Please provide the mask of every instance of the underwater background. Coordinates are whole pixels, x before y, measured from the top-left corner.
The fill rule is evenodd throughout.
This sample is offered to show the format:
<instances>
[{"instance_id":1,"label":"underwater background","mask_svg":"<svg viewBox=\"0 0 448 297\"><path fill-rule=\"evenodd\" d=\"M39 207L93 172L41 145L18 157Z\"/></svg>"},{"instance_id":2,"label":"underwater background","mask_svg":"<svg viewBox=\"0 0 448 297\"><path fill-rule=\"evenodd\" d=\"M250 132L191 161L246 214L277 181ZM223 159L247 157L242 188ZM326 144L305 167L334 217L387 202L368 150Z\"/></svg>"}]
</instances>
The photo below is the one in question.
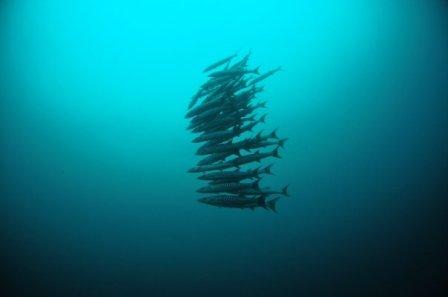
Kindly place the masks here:
<instances>
[{"instance_id":1,"label":"underwater background","mask_svg":"<svg viewBox=\"0 0 448 297\"><path fill-rule=\"evenodd\" d=\"M307 1L233 1L114 1L3 0L0 6L0 241L4 296L442 296L447 269L448 85L448 6L446 1L327 0ZM274 188L289 182L291 196L280 199L277 214L260 209L246 210L216 208L197 203L200 181L186 171L198 161L184 115L190 98L205 79L202 68L237 51L243 54L252 49L251 66L261 65L262 72L282 65L282 71L267 80L261 98L268 100L267 130L278 127L280 136L290 138L272 170L276 175L267 179Z\"/></svg>"}]
</instances>

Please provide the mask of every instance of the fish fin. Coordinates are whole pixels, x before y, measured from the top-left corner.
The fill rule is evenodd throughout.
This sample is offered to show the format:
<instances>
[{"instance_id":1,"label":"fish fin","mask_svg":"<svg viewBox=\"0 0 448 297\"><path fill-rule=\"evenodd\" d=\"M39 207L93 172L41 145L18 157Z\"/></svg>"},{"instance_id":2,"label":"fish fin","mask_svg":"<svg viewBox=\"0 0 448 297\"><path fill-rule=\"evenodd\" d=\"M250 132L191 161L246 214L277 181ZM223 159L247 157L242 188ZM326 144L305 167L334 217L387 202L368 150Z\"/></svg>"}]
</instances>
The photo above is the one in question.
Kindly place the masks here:
<instances>
[{"instance_id":1,"label":"fish fin","mask_svg":"<svg viewBox=\"0 0 448 297\"><path fill-rule=\"evenodd\" d=\"M282 191L282 195L286 196L290 196L288 192L288 186L290 185L286 185L286 186L282 188L281 193Z\"/></svg>"},{"instance_id":2,"label":"fish fin","mask_svg":"<svg viewBox=\"0 0 448 297\"><path fill-rule=\"evenodd\" d=\"M278 141L278 145L283 148L284 148L284 146L285 142L289 139L287 138L283 138L285 139L282 139Z\"/></svg>"},{"instance_id":3,"label":"fish fin","mask_svg":"<svg viewBox=\"0 0 448 297\"><path fill-rule=\"evenodd\" d=\"M252 71L256 74L259 74L259 70L260 66L259 66L257 67Z\"/></svg>"},{"instance_id":4,"label":"fish fin","mask_svg":"<svg viewBox=\"0 0 448 297\"><path fill-rule=\"evenodd\" d=\"M278 152L279 148L280 147L277 147L273 150L272 155L272 156L277 158L281 158L281 157Z\"/></svg>"},{"instance_id":5,"label":"fish fin","mask_svg":"<svg viewBox=\"0 0 448 297\"><path fill-rule=\"evenodd\" d=\"M266 202L266 206L271 210L276 213L278 213L276 209L276 204L280 198L281 197L277 197L271 200Z\"/></svg>"},{"instance_id":6,"label":"fish fin","mask_svg":"<svg viewBox=\"0 0 448 297\"><path fill-rule=\"evenodd\" d=\"M260 188L259 185L260 179L257 179L256 181L252 183L252 187L257 190L261 189Z\"/></svg>"},{"instance_id":7,"label":"fish fin","mask_svg":"<svg viewBox=\"0 0 448 297\"><path fill-rule=\"evenodd\" d=\"M268 174L270 175L274 175L271 171L271 169L273 165L274 164L269 164L269 165L265 167L262 171L262 173Z\"/></svg>"},{"instance_id":8,"label":"fish fin","mask_svg":"<svg viewBox=\"0 0 448 297\"><path fill-rule=\"evenodd\" d=\"M266 121L267 114L264 114L259 120L259 122L263 123L267 122Z\"/></svg>"},{"instance_id":9,"label":"fish fin","mask_svg":"<svg viewBox=\"0 0 448 297\"><path fill-rule=\"evenodd\" d=\"M275 128L271 133L269 136L271 138L273 138L278 139L277 132L278 128Z\"/></svg>"}]
</instances>

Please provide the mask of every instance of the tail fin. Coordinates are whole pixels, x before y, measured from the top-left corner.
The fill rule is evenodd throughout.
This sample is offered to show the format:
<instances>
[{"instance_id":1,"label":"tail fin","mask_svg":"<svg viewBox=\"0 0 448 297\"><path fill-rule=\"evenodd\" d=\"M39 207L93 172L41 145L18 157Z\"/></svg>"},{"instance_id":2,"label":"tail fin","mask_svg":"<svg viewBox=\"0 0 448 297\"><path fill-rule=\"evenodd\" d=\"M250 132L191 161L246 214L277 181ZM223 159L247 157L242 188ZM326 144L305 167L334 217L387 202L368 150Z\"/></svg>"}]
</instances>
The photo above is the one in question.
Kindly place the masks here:
<instances>
[{"instance_id":1,"label":"tail fin","mask_svg":"<svg viewBox=\"0 0 448 297\"><path fill-rule=\"evenodd\" d=\"M265 101L264 101L260 103L259 102L258 107L265 108L266 108L266 106L267 102Z\"/></svg>"},{"instance_id":2,"label":"tail fin","mask_svg":"<svg viewBox=\"0 0 448 297\"><path fill-rule=\"evenodd\" d=\"M259 120L259 122L265 123L265 122L267 116L267 114L264 114Z\"/></svg>"},{"instance_id":3,"label":"tail fin","mask_svg":"<svg viewBox=\"0 0 448 297\"><path fill-rule=\"evenodd\" d=\"M260 179L257 179L256 181L252 183L252 188L256 190L259 190L260 189L259 186Z\"/></svg>"},{"instance_id":4,"label":"tail fin","mask_svg":"<svg viewBox=\"0 0 448 297\"><path fill-rule=\"evenodd\" d=\"M259 70L260 66L256 67L253 71L253 73L258 74L259 74Z\"/></svg>"},{"instance_id":5,"label":"tail fin","mask_svg":"<svg viewBox=\"0 0 448 297\"><path fill-rule=\"evenodd\" d=\"M277 197L269 201L265 202L266 205L268 209L272 210L273 212L277 213L276 206L276 204L280 198L281 197Z\"/></svg>"},{"instance_id":6,"label":"tail fin","mask_svg":"<svg viewBox=\"0 0 448 297\"><path fill-rule=\"evenodd\" d=\"M281 158L281 157L278 152L279 148L280 147L277 147L273 150L272 155L272 156L277 158Z\"/></svg>"},{"instance_id":7,"label":"tail fin","mask_svg":"<svg viewBox=\"0 0 448 297\"><path fill-rule=\"evenodd\" d=\"M261 135L263 131L263 130L259 132L258 132L256 136L254 137L258 140L261 139Z\"/></svg>"},{"instance_id":8,"label":"tail fin","mask_svg":"<svg viewBox=\"0 0 448 297\"><path fill-rule=\"evenodd\" d=\"M274 175L271 171L271 169L273 165L274 164L269 164L269 165L262 169L259 169L258 172L261 173L272 175Z\"/></svg>"},{"instance_id":9,"label":"tail fin","mask_svg":"<svg viewBox=\"0 0 448 297\"><path fill-rule=\"evenodd\" d=\"M278 137L276 133L277 133L278 128L276 128L270 133L269 137L271 138L278 139Z\"/></svg>"},{"instance_id":10,"label":"tail fin","mask_svg":"<svg viewBox=\"0 0 448 297\"><path fill-rule=\"evenodd\" d=\"M290 196L288 192L288 186L290 185L286 185L286 186L282 188L281 193L282 191L282 195L286 196Z\"/></svg>"},{"instance_id":11,"label":"tail fin","mask_svg":"<svg viewBox=\"0 0 448 297\"><path fill-rule=\"evenodd\" d=\"M289 139L287 138L283 138L285 139L282 139L278 141L278 145L282 148L284 148L284 145L287 140Z\"/></svg>"}]
</instances>

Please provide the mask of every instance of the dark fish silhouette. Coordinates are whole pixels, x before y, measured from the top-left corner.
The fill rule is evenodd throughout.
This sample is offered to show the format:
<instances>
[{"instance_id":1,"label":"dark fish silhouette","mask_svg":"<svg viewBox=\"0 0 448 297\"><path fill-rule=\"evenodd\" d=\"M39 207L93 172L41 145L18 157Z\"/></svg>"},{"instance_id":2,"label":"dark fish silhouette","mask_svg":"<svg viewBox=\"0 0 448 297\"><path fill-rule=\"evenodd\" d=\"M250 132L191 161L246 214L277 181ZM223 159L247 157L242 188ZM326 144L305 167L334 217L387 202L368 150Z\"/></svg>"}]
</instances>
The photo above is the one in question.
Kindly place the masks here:
<instances>
[{"instance_id":1,"label":"dark fish silhouette","mask_svg":"<svg viewBox=\"0 0 448 297\"><path fill-rule=\"evenodd\" d=\"M228 62L232 59L237 56L237 53L234 54L216 62L210 65L203 70L203 72L207 72L220 66Z\"/></svg>"},{"instance_id":2,"label":"dark fish silhouette","mask_svg":"<svg viewBox=\"0 0 448 297\"><path fill-rule=\"evenodd\" d=\"M247 196L227 194L228 195L220 195L208 196L198 199L199 202L210 205L219 207L236 208L245 209L243 208L254 209L259 207L276 212L276 203L281 198L277 197L271 200L267 201L265 196L261 195L254 197L247 197Z\"/></svg>"},{"instance_id":3,"label":"dark fish silhouette","mask_svg":"<svg viewBox=\"0 0 448 297\"><path fill-rule=\"evenodd\" d=\"M281 69L279 67L260 75L257 67L251 69L248 65L250 52L240 59L233 63L236 54L229 56L214 63L205 68L203 72L209 72L208 77L191 99L185 118L189 119L188 129L195 133L200 133L193 139L193 143L201 143L195 154L201 157L196 166L187 171L194 173L203 173L197 178L209 183L198 189L197 193L207 193L216 195L200 198L199 202L214 206L234 208L246 208L253 209L259 207L275 211L275 207L279 197L266 200L273 195L289 196L287 185L280 192L267 187L260 187L260 183L266 176L271 174L272 163L268 166L248 167L271 157L280 158L279 149L284 147L287 138L280 139L277 135L277 129L267 134L253 132L266 122L267 114L259 115L259 109L266 108L266 101L258 101L259 94L265 89L256 85ZM268 147L276 147L266 151Z\"/></svg>"}]
</instances>

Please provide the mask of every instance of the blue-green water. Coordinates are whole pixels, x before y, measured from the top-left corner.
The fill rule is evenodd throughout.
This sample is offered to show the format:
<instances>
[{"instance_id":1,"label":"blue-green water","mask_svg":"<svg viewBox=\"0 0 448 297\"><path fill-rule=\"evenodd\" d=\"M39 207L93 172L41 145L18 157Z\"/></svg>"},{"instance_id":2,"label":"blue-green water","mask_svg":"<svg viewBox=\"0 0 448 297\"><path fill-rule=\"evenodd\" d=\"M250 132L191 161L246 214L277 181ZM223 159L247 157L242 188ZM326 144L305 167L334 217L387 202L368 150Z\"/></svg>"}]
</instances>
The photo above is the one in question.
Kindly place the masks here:
<instances>
[{"instance_id":1,"label":"blue-green water","mask_svg":"<svg viewBox=\"0 0 448 297\"><path fill-rule=\"evenodd\" d=\"M108 1L7 0L0 3L0 155L1 263L10 296L437 296L447 267L447 208L448 134L448 7L444 1L292 1ZM279 201L279 215L259 209L252 211L213 208L196 202L200 181L186 171L198 161L184 115L190 98L204 79L201 70L211 62L235 52L252 50L252 65L261 64L263 71L281 65L284 70L269 79L262 97L268 99L268 129L276 127L289 140L274 168L276 176L269 179L273 187L289 183L292 197Z\"/></svg>"}]
</instances>

